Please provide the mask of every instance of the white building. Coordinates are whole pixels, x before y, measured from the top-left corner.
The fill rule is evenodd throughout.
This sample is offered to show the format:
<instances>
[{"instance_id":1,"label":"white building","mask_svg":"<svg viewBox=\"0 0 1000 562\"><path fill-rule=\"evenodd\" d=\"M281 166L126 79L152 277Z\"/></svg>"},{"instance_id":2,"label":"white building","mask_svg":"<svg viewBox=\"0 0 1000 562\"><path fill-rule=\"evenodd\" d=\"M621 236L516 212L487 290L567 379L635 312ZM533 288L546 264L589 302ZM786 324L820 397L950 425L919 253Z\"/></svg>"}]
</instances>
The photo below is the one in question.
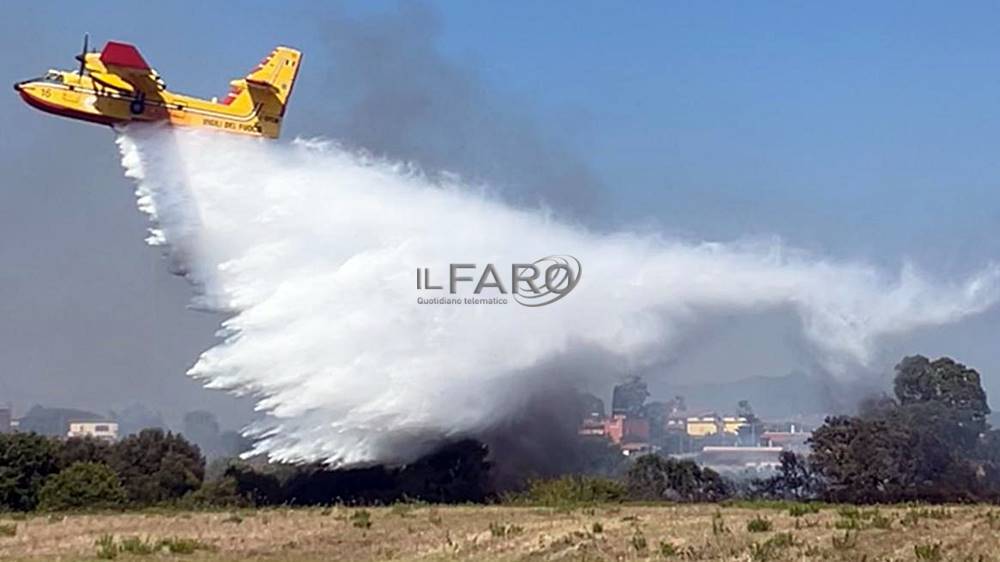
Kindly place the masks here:
<instances>
[{"instance_id":1,"label":"white building","mask_svg":"<svg viewBox=\"0 0 1000 562\"><path fill-rule=\"evenodd\" d=\"M770 447L706 446L702 450L697 459L699 463L717 470L736 469L771 470L780 467L780 457L783 447Z\"/></svg>"},{"instance_id":2,"label":"white building","mask_svg":"<svg viewBox=\"0 0 1000 562\"><path fill-rule=\"evenodd\" d=\"M91 437L113 441L117 440L118 436L118 423L111 421L70 421L69 426L68 437Z\"/></svg>"}]
</instances>

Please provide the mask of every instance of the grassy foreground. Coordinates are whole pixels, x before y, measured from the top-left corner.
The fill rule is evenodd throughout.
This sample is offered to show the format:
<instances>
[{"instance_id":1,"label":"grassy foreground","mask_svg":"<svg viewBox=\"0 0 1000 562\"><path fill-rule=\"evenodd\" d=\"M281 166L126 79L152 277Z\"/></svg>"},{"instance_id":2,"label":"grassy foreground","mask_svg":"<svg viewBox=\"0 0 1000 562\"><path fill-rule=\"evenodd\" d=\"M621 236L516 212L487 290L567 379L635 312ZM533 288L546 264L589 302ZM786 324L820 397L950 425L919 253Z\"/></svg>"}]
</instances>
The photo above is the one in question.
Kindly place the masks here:
<instances>
[{"instance_id":1,"label":"grassy foreground","mask_svg":"<svg viewBox=\"0 0 1000 562\"><path fill-rule=\"evenodd\" d=\"M153 512L118 514L14 517L0 514L0 560L152 560L225 561L485 560L490 561L537 560L917 560L1000 561L1000 508L993 506L884 506L879 508L825 507L778 505L768 506L669 505L665 506L609 505L563 509L532 507L399 505L385 508L269 509L222 512Z\"/></svg>"}]
</instances>

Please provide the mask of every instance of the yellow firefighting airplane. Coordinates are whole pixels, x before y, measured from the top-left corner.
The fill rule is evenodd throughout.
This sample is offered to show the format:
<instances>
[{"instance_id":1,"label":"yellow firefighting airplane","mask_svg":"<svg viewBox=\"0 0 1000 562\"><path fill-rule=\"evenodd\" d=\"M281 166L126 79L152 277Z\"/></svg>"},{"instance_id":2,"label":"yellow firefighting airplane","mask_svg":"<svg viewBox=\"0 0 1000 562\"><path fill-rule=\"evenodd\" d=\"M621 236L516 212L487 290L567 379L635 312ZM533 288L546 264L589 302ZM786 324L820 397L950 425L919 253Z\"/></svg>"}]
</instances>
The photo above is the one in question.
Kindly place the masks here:
<instances>
[{"instance_id":1,"label":"yellow firefighting airplane","mask_svg":"<svg viewBox=\"0 0 1000 562\"><path fill-rule=\"evenodd\" d=\"M133 45L109 41L100 53L88 52L86 35L83 50L76 58L81 63L77 72L50 70L44 77L17 83L14 87L28 104L43 111L76 119L110 125L124 124L133 121L161 121L174 125L202 127L229 132L274 138L278 137L287 102L292 90L301 59L300 51L285 47L278 47L244 78L231 81L229 95L221 101L200 99L170 92L156 71L149 66Z\"/></svg>"}]
</instances>

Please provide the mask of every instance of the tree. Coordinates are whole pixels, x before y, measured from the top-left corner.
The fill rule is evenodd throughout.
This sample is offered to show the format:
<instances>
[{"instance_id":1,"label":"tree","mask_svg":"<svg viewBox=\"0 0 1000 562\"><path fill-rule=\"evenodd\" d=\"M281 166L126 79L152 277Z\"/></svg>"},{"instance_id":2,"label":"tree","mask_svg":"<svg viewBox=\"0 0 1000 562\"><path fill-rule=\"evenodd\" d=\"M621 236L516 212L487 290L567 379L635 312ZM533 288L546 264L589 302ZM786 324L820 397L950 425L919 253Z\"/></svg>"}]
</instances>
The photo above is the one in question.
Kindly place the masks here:
<instances>
[{"instance_id":1,"label":"tree","mask_svg":"<svg viewBox=\"0 0 1000 562\"><path fill-rule=\"evenodd\" d=\"M46 479L58 471L58 445L53 439L33 433L16 433L14 434L0 434L0 506L13 510L26 511L34 508L38 500L38 493Z\"/></svg>"},{"instance_id":2,"label":"tree","mask_svg":"<svg viewBox=\"0 0 1000 562\"><path fill-rule=\"evenodd\" d=\"M901 407L937 433L950 439L967 451L975 447L981 435L988 430L987 417L990 413L985 392L982 387L979 373L947 357L931 361L925 357L918 355L904 358L897 366L894 387L896 397Z\"/></svg>"},{"instance_id":3,"label":"tree","mask_svg":"<svg viewBox=\"0 0 1000 562\"><path fill-rule=\"evenodd\" d=\"M570 451L571 461L565 465L564 471L584 475L598 475L611 477L619 476L624 472L623 465L627 462L627 458L622 453L620 448L604 436L580 436L575 439L576 446Z\"/></svg>"},{"instance_id":4,"label":"tree","mask_svg":"<svg viewBox=\"0 0 1000 562\"><path fill-rule=\"evenodd\" d=\"M84 462L110 464L113 447L108 441L88 436L83 437L74 437L66 439L58 450L59 467L64 469L76 463Z\"/></svg>"},{"instance_id":5,"label":"tree","mask_svg":"<svg viewBox=\"0 0 1000 562\"><path fill-rule=\"evenodd\" d=\"M244 499L252 505L262 506L267 505L276 505L282 503L286 500L285 491L281 480L276 472L275 468L281 469L281 465L270 466L268 471L255 469L252 465L241 462L233 464L226 469L223 479L233 481L238 496ZM295 469L288 468L289 472Z\"/></svg>"},{"instance_id":6,"label":"tree","mask_svg":"<svg viewBox=\"0 0 1000 562\"><path fill-rule=\"evenodd\" d=\"M491 491L490 474L491 463L487 459L489 451L485 445L472 439L464 439L444 446L437 451L397 471L396 476L403 496L435 503L451 503L484 502Z\"/></svg>"},{"instance_id":7,"label":"tree","mask_svg":"<svg viewBox=\"0 0 1000 562\"><path fill-rule=\"evenodd\" d=\"M39 492L39 509L47 511L85 508L90 509L115 507L121 505L126 499L125 492L116 474L105 464L86 462L77 462L47 480Z\"/></svg>"},{"instance_id":8,"label":"tree","mask_svg":"<svg viewBox=\"0 0 1000 562\"><path fill-rule=\"evenodd\" d=\"M803 500L816 498L822 491L822 481L809 464L807 459L790 451L783 451L780 455L780 466L777 474L761 483L762 490L768 497L789 500Z\"/></svg>"},{"instance_id":9,"label":"tree","mask_svg":"<svg viewBox=\"0 0 1000 562\"><path fill-rule=\"evenodd\" d=\"M885 420L871 420L853 417L838 416L825 419L825 423L814 432L810 440L812 448L811 462L814 469L826 481L826 496L828 500L857 503L891 502L913 499L911 487L917 481L918 460L911 445L912 438L907 428L892 424Z\"/></svg>"},{"instance_id":10,"label":"tree","mask_svg":"<svg viewBox=\"0 0 1000 562\"><path fill-rule=\"evenodd\" d=\"M158 429L144 429L137 435L130 435L116 444L112 454L112 467L118 474L131 502L147 504L178 498L200 487L204 478L205 462L198 448L180 435Z\"/></svg>"},{"instance_id":11,"label":"tree","mask_svg":"<svg viewBox=\"0 0 1000 562\"><path fill-rule=\"evenodd\" d=\"M947 357L940 358L932 362L924 356L918 355L904 358L896 367L896 376L894 382L895 395L902 406L915 403L939 402L953 410L967 412L972 418L985 421L986 416L990 413L985 392L981 385L981 378L978 372Z\"/></svg>"},{"instance_id":12,"label":"tree","mask_svg":"<svg viewBox=\"0 0 1000 562\"><path fill-rule=\"evenodd\" d=\"M661 500L684 501L713 501L721 499L727 495L727 489L725 483L719 474L710 469L700 467L692 460L678 460L652 454L639 457L626 474L626 487L631 498L638 500L654 501Z\"/></svg>"},{"instance_id":13,"label":"tree","mask_svg":"<svg viewBox=\"0 0 1000 562\"><path fill-rule=\"evenodd\" d=\"M885 397L864 403L859 417L830 417L812 436L811 466L826 482L826 496L833 501L871 502L889 502L915 500L946 501L985 499L998 493L997 484L990 481L992 467L988 453L989 426L985 419L989 411L978 373L946 357L931 361L921 356L906 357L897 365L894 386L896 401Z\"/></svg>"}]
</instances>

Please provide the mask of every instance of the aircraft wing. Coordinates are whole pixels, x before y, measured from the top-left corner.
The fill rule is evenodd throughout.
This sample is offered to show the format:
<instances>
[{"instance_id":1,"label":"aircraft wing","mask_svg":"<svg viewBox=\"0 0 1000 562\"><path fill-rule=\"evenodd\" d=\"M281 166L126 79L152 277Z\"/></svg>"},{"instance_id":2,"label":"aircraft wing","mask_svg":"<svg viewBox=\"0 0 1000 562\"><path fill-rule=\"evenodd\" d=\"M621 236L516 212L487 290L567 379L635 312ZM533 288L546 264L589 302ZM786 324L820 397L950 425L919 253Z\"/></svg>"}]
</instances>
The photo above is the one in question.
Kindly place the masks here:
<instances>
[{"instance_id":1,"label":"aircraft wing","mask_svg":"<svg viewBox=\"0 0 1000 562\"><path fill-rule=\"evenodd\" d=\"M134 45L124 43L109 41L101 52L99 59L109 73L115 76L132 87L136 91L144 93L148 96L157 95L163 88L163 82L152 68L145 61Z\"/></svg>"}]
</instances>

